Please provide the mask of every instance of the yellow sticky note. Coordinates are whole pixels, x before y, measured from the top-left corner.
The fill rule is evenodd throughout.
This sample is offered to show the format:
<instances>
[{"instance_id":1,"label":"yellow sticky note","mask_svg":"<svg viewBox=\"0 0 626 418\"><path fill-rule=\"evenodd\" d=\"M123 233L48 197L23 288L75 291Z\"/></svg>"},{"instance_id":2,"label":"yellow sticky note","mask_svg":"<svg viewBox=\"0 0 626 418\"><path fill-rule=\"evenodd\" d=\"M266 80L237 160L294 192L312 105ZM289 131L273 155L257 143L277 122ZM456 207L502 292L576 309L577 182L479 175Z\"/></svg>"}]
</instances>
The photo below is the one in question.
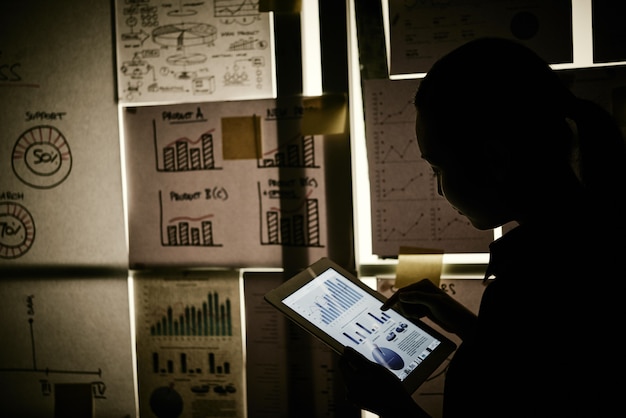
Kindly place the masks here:
<instances>
[{"instance_id":1,"label":"yellow sticky note","mask_svg":"<svg viewBox=\"0 0 626 418\"><path fill-rule=\"evenodd\" d=\"M227 160L238 159L254 159L261 158L261 120L259 116L253 115L254 116L232 117L226 117L222 118L221 123L223 151L223 159Z\"/></svg>"},{"instance_id":2,"label":"yellow sticky note","mask_svg":"<svg viewBox=\"0 0 626 418\"><path fill-rule=\"evenodd\" d=\"M339 134L344 133L346 129L347 107L347 102L344 94L325 94L321 96L303 98L303 112L301 130L304 135L322 135Z\"/></svg>"},{"instance_id":3,"label":"yellow sticky note","mask_svg":"<svg viewBox=\"0 0 626 418\"><path fill-rule=\"evenodd\" d=\"M395 288L401 288L425 278L430 279L439 288L443 262L443 251L435 249L416 248L410 247L401 247L398 257L398 263L396 269L396 273Z\"/></svg>"}]
</instances>

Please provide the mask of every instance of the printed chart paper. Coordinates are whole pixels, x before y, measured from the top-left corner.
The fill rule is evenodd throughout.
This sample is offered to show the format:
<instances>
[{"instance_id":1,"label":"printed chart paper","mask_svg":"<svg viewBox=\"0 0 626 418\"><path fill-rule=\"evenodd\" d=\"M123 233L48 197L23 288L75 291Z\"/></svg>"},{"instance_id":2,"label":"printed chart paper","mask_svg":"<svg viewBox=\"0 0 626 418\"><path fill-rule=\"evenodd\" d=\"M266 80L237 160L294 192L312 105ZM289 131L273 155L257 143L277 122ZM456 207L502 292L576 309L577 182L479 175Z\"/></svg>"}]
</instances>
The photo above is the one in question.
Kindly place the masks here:
<instances>
[{"instance_id":1,"label":"printed chart paper","mask_svg":"<svg viewBox=\"0 0 626 418\"><path fill-rule=\"evenodd\" d=\"M339 356L323 343L299 327L263 299L263 295L269 290L278 286L286 279L282 272L269 272L247 271L243 273L246 320L246 358L248 418L265 418L306 416L313 417L362 418L361 410L348 402L338 365Z\"/></svg>"},{"instance_id":2,"label":"printed chart paper","mask_svg":"<svg viewBox=\"0 0 626 418\"><path fill-rule=\"evenodd\" d=\"M146 104L264 98L275 97L272 14L259 12L258 0L212 0L196 2L186 2L179 0L164 2L149 0L138 2L116 0L116 29L118 91L119 101L123 104Z\"/></svg>"},{"instance_id":3,"label":"printed chart paper","mask_svg":"<svg viewBox=\"0 0 626 418\"><path fill-rule=\"evenodd\" d=\"M325 256L327 249L323 135L301 134L300 125L303 109L300 99L275 101L266 100L126 108L124 115L128 189L130 261L132 266L177 265L231 267L259 266L264 267L283 266L283 257L307 254L312 260Z\"/></svg>"},{"instance_id":4,"label":"printed chart paper","mask_svg":"<svg viewBox=\"0 0 626 418\"><path fill-rule=\"evenodd\" d=\"M447 253L488 252L488 245L494 239L493 231L480 231L474 228L466 218L455 211L447 201L437 193L436 180L429 164L421 158L415 132L416 113L412 100L420 80L367 80L364 86L365 121L371 194L372 243L373 253L382 256L398 256L401 247L405 246L440 249Z\"/></svg>"},{"instance_id":5,"label":"printed chart paper","mask_svg":"<svg viewBox=\"0 0 626 418\"><path fill-rule=\"evenodd\" d=\"M239 271L200 273L193 276L177 277L134 277L138 386L141 417L158 418L168 416L186 418L202 416L238 418L246 416L243 351Z\"/></svg>"},{"instance_id":6,"label":"printed chart paper","mask_svg":"<svg viewBox=\"0 0 626 418\"><path fill-rule=\"evenodd\" d=\"M493 36L513 39L523 43L538 53L550 63L569 63L573 61L572 26L571 0L546 1L534 0L452 0L437 2L422 2L398 0L389 0L389 18L391 53L390 73L394 75L421 73L427 72L435 61L444 54L470 40L486 36Z\"/></svg>"}]
</instances>

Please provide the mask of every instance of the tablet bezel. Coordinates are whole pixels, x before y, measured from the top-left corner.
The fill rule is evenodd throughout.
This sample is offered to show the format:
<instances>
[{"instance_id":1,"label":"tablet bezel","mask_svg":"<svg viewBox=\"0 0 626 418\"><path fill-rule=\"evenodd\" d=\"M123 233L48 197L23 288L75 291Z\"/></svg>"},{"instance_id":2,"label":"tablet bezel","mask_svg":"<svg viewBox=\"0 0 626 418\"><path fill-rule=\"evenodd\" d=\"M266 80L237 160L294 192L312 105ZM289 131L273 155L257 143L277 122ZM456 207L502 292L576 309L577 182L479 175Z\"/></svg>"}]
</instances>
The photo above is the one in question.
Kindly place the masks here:
<instances>
[{"instance_id":1,"label":"tablet bezel","mask_svg":"<svg viewBox=\"0 0 626 418\"><path fill-rule=\"evenodd\" d=\"M326 344L336 352L342 354L345 346L316 325L308 320L285 304L283 300L304 286L329 269L332 269L353 283L359 288L383 303L387 298L365 284L354 275L333 261L328 258L324 257L309 266L275 288L267 292L264 296L265 300L284 314L291 320ZM432 374L456 349L456 344L444 335L427 324L420 320L407 318L394 309L390 309L396 314L402 317L404 321L410 322L441 342L402 382L407 390L412 393L425 381L429 378Z\"/></svg>"}]
</instances>

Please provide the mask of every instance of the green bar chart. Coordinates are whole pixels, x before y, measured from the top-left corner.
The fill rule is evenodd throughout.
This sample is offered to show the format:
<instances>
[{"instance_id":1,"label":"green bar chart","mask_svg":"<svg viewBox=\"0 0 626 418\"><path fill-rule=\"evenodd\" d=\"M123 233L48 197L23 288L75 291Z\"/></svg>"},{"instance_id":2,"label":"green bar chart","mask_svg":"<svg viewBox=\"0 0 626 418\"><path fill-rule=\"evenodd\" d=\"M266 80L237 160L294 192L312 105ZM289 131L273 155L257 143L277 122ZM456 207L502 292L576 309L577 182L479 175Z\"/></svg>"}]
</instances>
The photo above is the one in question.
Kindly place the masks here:
<instances>
[{"instance_id":1,"label":"green bar chart","mask_svg":"<svg viewBox=\"0 0 626 418\"><path fill-rule=\"evenodd\" d=\"M150 336L192 336L205 337L224 336L229 337L233 336L231 304L230 299L226 298L221 302L218 292L208 292L206 299L197 305L189 305L176 309L171 305L167 306L165 315L150 325Z\"/></svg>"}]
</instances>

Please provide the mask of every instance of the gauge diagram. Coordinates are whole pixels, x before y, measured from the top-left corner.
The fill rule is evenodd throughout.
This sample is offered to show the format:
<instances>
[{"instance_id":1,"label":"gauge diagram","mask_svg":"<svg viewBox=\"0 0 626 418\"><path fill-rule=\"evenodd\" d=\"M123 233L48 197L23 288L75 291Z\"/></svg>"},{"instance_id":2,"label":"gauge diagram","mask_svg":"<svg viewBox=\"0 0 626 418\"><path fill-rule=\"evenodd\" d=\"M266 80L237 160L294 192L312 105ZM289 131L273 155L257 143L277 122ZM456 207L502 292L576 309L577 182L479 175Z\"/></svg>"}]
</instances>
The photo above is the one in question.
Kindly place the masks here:
<instances>
[{"instance_id":1,"label":"gauge diagram","mask_svg":"<svg viewBox=\"0 0 626 418\"><path fill-rule=\"evenodd\" d=\"M31 215L25 207L17 203L11 202L0 202L0 258L5 259L13 259L19 257L28 251L34 242L35 234L35 224Z\"/></svg>"},{"instance_id":2,"label":"gauge diagram","mask_svg":"<svg viewBox=\"0 0 626 418\"><path fill-rule=\"evenodd\" d=\"M35 188L44 189L53 188L65 180L71 171L72 157L69 145L63 134L53 126L43 125L31 128L24 132L17 140L14 146L12 156L12 165L14 173L24 183Z\"/></svg>"}]
</instances>

